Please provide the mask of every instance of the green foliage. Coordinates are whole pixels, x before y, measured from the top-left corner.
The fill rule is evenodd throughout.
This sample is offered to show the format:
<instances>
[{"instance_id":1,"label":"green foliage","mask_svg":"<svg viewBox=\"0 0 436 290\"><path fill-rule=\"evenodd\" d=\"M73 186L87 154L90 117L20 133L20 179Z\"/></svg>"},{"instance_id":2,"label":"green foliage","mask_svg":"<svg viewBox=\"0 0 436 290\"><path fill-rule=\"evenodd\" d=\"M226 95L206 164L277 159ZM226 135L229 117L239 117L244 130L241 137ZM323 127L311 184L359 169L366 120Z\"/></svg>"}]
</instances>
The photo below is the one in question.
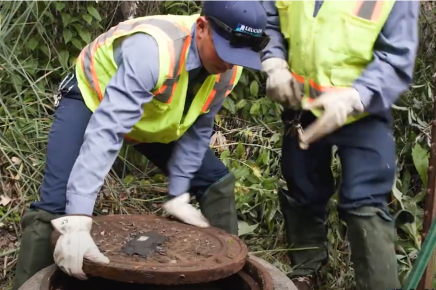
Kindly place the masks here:
<instances>
[{"instance_id":1,"label":"green foliage","mask_svg":"<svg viewBox=\"0 0 436 290\"><path fill-rule=\"evenodd\" d=\"M20 237L19 218L30 202L37 199L43 175L47 138L53 118L53 92L64 75L73 68L74 62L82 48L103 32L122 19L119 3L114 1L93 2L55 1L13 1L0 4L0 138L0 236L7 232ZM265 96L265 75L245 68L243 74L237 86L227 98L221 111L216 117L216 132L211 141L211 147L237 178L236 195L238 212L240 219L240 234L254 253L260 254L285 272L291 271L286 258L287 246L284 236L283 221L278 205L276 189L284 184L280 169L282 133L283 128L280 118L282 108ZM422 204L426 191L433 96L431 81L435 56L433 47L427 48L429 35L434 35L434 14L429 13L422 25L423 48L417 60L414 84L393 107L398 166L398 172L390 203L391 210L407 209L415 215L416 222L398 229L398 258L402 278L406 279L420 249L423 212ZM165 192L166 181L164 176L142 156L128 146L124 146L111 174L107 177L96 207L96 213L129 213L149 211L159 213L158 205L164 198L155 192ZM333 197L331 204L331 212L329 217L330 265L324 275L326 288L337 289L350 289L352 282L344 224L340 221L336 210L337 198ZM155 3L162 14L185 14L200 13L201 1L164 1ZM332 163L332 169L336 178L340 177L340 160L335 159ZM8 264L2 273L7 273L6 279L10 279L14 264ZM0 239L0 252L9 252L11 248L4 248ZM137 16L145 15L141 11Z\"/></svg>"}]
</instances>

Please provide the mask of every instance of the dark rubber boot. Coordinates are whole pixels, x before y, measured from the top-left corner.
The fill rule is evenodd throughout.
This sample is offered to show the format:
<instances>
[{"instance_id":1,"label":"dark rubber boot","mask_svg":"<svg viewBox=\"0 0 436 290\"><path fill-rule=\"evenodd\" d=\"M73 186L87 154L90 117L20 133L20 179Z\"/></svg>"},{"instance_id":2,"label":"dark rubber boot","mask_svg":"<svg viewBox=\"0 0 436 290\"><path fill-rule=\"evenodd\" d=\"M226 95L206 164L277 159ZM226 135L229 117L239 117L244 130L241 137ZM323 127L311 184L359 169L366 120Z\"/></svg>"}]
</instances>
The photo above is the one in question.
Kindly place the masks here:
<instances>
[{"instance_id":1,"label":"dark rubber boot","mask_svg":"<svg viewBox=\"0 0 436 290\"><path fill-rule=\"evenodd\" d=\"M50 242L51 234L53 230L51 223L51 220L57 218L58 216L39 209L28 209L21 219L21 224L23 231L15 274L12 290L16 290L37 272L46 267L54 263L53 256L53 248Z\"/></svg>"},{"instance_id":2,"label":"dark rubber boot","mask_svg":"<svg viewBox=\"0 0 436 290\"><path fill-rule=\"evenodd\" d=\"M229 233L238 236L238 228L234 189L235 185L235 177L231 172L221 179L208 188L201 197L199 201L201 211L212 226L222 229Z\"/></svg>"},{"instance_id":3,"label":"dark rubber boot","mask_svg":"<svg viewBox=\"0 0 436 290\"><path fill-rule=\"evenodd\" d=\"M356 290L375 290L400 289L401 287L398 276L398 267L395 250L395 222L386 213L379 209L374 207L362 207L356 210L346 212L343 217L348 227L348 237L351 249L351 259L355 273Z\"/></svg>"},{"instance_id":4,"label":"dark rubber boot","mask_svg":"<svg viewBox=\"0 0 436 290\"><path fill-rule=\"evenodd\" d=\"M326 213L321 217L316 216L309 208L299 206L283 189L279 189L278 194L280 206L284 218L287 240L292 249L289 253L289 257L294 271L288 275L296 285L298 289L314 289L318 272L324 264L328 261L327 238ZM310 248L312 249L299 250L299 249Z\"/></svg>"}]
</instances>

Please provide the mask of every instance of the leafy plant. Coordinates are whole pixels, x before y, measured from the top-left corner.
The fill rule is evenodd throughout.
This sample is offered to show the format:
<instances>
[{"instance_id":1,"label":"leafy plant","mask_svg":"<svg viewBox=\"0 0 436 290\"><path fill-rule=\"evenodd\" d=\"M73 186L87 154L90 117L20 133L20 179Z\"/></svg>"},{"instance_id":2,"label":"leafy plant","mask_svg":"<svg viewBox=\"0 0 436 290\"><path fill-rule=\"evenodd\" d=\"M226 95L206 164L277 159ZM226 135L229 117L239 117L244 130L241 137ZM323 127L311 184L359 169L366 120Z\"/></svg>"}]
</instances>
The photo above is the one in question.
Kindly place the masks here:
<instances>
[{"instance_id":1,"label":"leafy plant","mask_svg":"<svg viewBox=\"0 0 436 290\"><path fill-rule=\"evenodd\" d=\"M6 265L0 273L4 282L0 288L7 290L12 277L19 246L17 242L21 234L19 220L30 202L37 199L43 175L47 138L53 118L53 93L63 76L73 68L74 62L83 47L97 36L129 15L141 16L153 13L184 15L201 12L201 1L124 2L112 1L4 1L0 6L0 235L0 265ZM281 148L283 127L280 118L282 108L265 95L265 75L245 68L240 82L226 100L215 120L215 133L211 140L211 147L236 176L236 196L241 236L252 251L273 263L284 272L292 271L286 256L289 250L284 235L283 221L276 195L277 188L284 185L280 170ZM423 200L426 194L429 149L432 141L430 135L434 89L432 82L435 59L435 27L434 2L422 1L420 50L416 64L414 84L393 107L398 170L390 204L393 213L405 208L415 214L415 222L398 228L397 256L402 280L406 279L421 247ZM119 159L106 179L95 209L96 214L151 212L161 214L158 204L162 202L166 184L165 176L143 157L127 146L123 146ZM345 225L338 217L336 208L337 198L331 200L331 210L329 218L330 263L323 273L325 289L351 289L353 283ZM334 159L331 166L337 179L340 175L340 160Z\"/></svg>"}]
</instances>

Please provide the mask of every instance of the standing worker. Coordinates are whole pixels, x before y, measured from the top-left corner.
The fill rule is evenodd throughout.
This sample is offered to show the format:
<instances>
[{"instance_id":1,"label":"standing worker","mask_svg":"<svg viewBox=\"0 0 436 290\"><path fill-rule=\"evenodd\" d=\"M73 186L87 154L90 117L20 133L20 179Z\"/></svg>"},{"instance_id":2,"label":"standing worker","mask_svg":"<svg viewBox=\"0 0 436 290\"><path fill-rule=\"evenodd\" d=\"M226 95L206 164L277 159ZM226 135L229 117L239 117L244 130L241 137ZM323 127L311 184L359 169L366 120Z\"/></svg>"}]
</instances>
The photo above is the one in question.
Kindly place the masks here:
<instances>
[{"instance_id":1,"label":"standing worker","mask_svg":"<svg viewBox=\"0 0 436 290\"><path fill-rule=\"evenodd\" d=\"M338 207L341 216L347 224L357 290L380 290L400 288L394 244L395 232L393 219L388 210L386 199L392 188L397 168L390 107L411 83L418 42L418 21L420 2L413 1L262 1L268 16L267 34L272 39L264 51L262 66L267 75L267 95L285 107L282 117L285 127L282 148L282 173L287 183L287 190L279 190L279 199L285 222L288 242L295 248L309 248L290 252L290 258L295 269L290 275L298 289L315 289L320 267L328 261L326 220L328 216L327 204L335 192L334 181L331 170L332 146L336 144L341 162L342 176Z\"/></svg>"},{"instance_id":2,"label":"standing worker","mask_svg":"<svg viewBox=\"0 0 436 290\"><path fill-rule=\"evenodd\" d=\"M40 201L32 203L22 219L23 233L13 289L17 289L38 271L54 262L66 273L80 279L87 279L82 270L83 259L104 263L110 262L98 249L91 236L92 215L97 195L125 139L134 143L134 147L169 176L169 200L162 206L167 212L184 222L200 227L217 226L236 236L238 232L234 193L235 178L209 147L215 116L238 81L243 67L261 70L260 52L269 41L264 32L266 27L266 13L260 2L230 1L208 1L203 4L202 13L190 16L177 16L173 15L142 17L119 23L83 49L77 61L74 74L61 84L59 102L49 136L46 166ZM53 254L50 245L50 238L53 228L61 233ZM195 195L200 204L201 212L190 204L190 194Z\"/></svg>"}]
</instances>

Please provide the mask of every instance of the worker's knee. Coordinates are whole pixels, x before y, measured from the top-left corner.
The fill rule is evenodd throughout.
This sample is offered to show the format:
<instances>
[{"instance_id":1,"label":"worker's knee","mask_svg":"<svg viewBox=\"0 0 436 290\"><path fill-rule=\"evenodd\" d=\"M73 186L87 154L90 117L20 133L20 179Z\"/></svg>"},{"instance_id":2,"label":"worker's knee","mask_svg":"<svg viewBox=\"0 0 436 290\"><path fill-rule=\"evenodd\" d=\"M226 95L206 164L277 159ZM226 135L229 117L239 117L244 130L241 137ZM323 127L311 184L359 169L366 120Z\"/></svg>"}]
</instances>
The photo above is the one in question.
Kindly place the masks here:
<instances>
[{"instance_id":1,"label":"worker's knee","mask_svg":"<svg viewBox=\"0 0 436 290\"><path fill-rule=\"evenodd\" d=\"M372 166L367 161L366 165L355 163L356 168L353 175L353 170L348 167L348 171L342 173L342 179L339 202L339 207L343 209L355 209L364 206L373 206L384 210L386 207L386 201L394 183L396 170L396 166L380 166L379 164Z\"/></svg>"},{"instance_id":2,"label":"worker's knee","mask_svg":"<svg viewBox=\"0 0 436 290\"><path fill-rule=\"evenodd\" d=\"M387 196L390 192L394 183L397 167L396 167L395 144L392 135L392 131L389 125L375 118L369 118L366 120L362 120L351 125L334 136L334 140L338 145L338 152L340 159L342 171L342 176L340 196L340 207L347 209L354 209L363 206L369 206L384 207Z\"/></svg>"}]
</instances>

